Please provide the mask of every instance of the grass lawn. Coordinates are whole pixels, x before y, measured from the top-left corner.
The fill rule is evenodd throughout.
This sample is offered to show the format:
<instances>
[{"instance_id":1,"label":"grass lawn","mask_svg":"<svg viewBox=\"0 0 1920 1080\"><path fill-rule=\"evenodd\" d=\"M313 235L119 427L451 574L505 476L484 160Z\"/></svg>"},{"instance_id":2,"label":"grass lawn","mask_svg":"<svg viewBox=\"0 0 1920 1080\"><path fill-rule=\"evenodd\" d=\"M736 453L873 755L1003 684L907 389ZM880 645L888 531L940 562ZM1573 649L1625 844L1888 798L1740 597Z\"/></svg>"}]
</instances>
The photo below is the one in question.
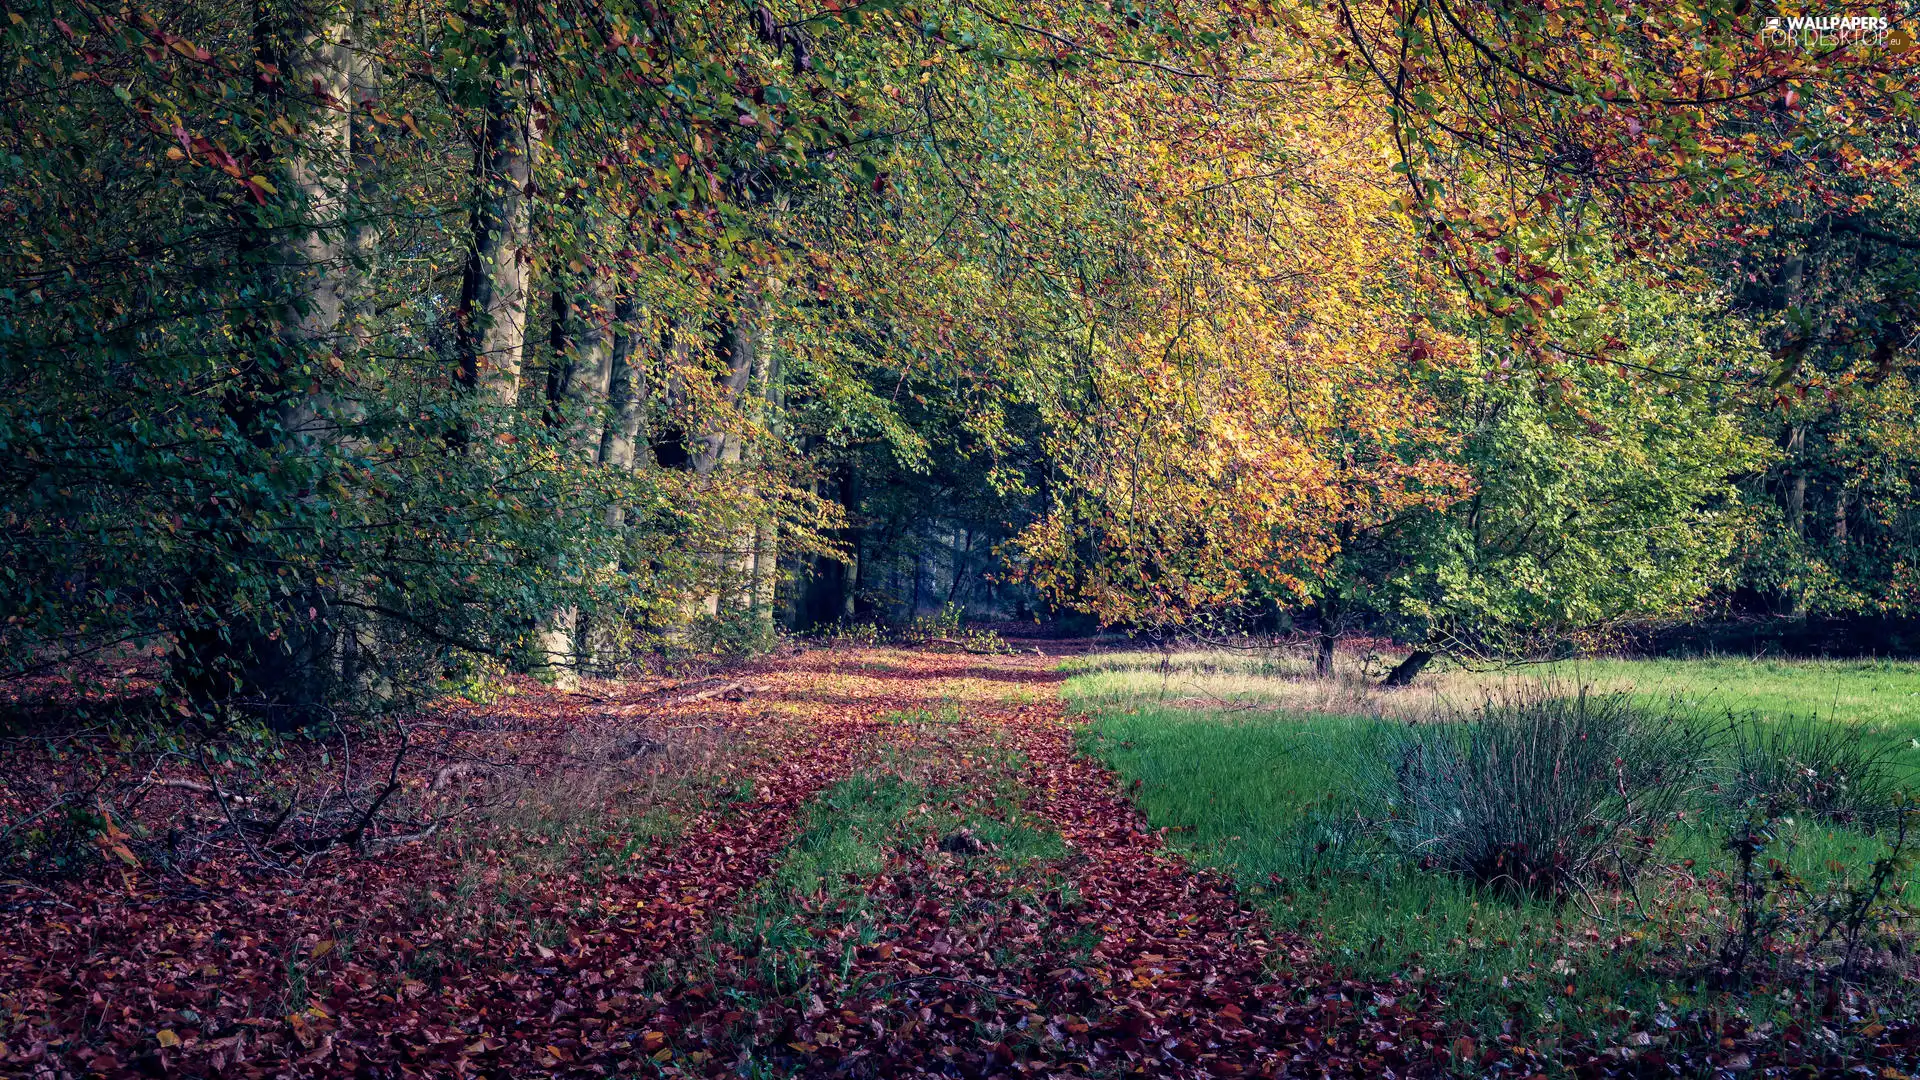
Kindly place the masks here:
<instances>
[{"instance_id":1,"label":"grass lawn","mask_svg":"<svg viewBox=\"0 0 1920 1080\"><path fill-rule=\"evenodd\" d=\"M1868 727L1871 737L1896 747L1889 768L1904 782L1920 768L1920 665L1884 662L1686 661L1584 661L1506 675L1450 671L1408 691L1378 692L1348 670L1339 680L1307 680L1300 659L1261 654L1186 653L1163 666L1159 654L1107 654L1073 661L1065 691L1072 706L1093 719L1083 735L1085 748L1134 784L1137 804L1188 858L1228 870L1277 923L1303 931L1322 953L1364 976L1396 972L1441 978L1457 1011L1478 1030L1546 1044L1580 1036L1600 1041L1678 1022L1673 1018L1695 1010L1743 1008L1753 1023L1791 1024L1806 1011L1803 988L1766 981L1734 996L1709 988L1697 974L1732 914L1726 835L1739 815L1705 798L1661 842L1653 866L1633 889L1600 889L1571 903L1508 900L1439 873L1422 871L1356 836L1354 795L1384 771L1382 736L1411 721L1431 721L1522 682L1628 690L1646 705L1710 723L1746 713L1773 724L1844 723ZM1857 885L1886 847L1884 838L1809 816L1787 817L1768 849L1818 894ZM1862 1000L1862 1027L1878 1013L1906 1008L1890 988ZM1904 883L1908 901L1920 893L1909 869Z\"/></svg>"}]
</instances>

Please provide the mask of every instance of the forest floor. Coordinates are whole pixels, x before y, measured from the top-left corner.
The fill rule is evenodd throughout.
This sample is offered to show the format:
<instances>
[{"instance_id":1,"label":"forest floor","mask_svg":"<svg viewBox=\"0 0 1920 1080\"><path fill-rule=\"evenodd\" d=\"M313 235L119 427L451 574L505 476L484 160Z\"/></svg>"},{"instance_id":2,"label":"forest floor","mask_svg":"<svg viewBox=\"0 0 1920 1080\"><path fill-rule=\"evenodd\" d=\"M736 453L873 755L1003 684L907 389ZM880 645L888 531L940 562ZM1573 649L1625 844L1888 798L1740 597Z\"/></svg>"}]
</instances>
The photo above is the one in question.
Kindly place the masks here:
<instances>
[{"instance_id":1,"label":"forest floor","mask_svg":"<svg viewBox=\"0 0 1920 1080\"><path fill-rule=\"evenodd\" d=\"M603 683L566 694L519 682L495 701L444 706L443 727L463 733L468 756L414 754L393 776L417 807L454 800L447 827L422 840L333 848L293 865L247 842L202 848L192 861L163 854L217 811L214 791L154 781L181 766L177 753L142 777L138 817L91 834L101 857L64 877L0 883L0 1074L27 1076L630 1076L1415 1075L1441 1073L1471 1040L1447 1030L1435 988L1344 980L1242 901L1224 877L1183 864L1143 822L1113 774L1078 754L1053 657L817 648L752 664L716 680ZM70 750L13 739L0 784L0 827L16 833L30 809L24 773L57 765ZM342 766L319 744L290 756L281 778ZM199 775L240 791L238 766L201 759ZM358 748L359 770L388 767L378 748Z\"/></svg>"}]
</instances>

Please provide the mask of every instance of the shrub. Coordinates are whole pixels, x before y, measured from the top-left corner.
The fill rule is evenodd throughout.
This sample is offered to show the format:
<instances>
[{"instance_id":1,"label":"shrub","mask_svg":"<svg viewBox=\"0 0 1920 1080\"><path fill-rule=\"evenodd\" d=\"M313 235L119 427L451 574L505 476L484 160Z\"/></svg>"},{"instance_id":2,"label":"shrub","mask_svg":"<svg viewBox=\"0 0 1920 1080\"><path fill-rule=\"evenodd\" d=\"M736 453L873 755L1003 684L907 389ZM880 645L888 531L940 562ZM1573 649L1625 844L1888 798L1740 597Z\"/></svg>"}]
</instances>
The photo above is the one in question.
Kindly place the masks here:
<instances>
[{"instance_id":1,"label":"shrub","mask_svg":"<svg viewBox=\"0 0 1920 1080\"><path fill-rule=\"evenodd\" d=\"M1796 810L1814 814L1840 824L1861 823L1872 826L1887 814L1896 794L1892 774L1893 744L1860 726L1810 719L1776 724L1751 719L1732 726L1726 778L1721 781L1720 794L1733 808L1773 816Z\"/></svg>"},{"instance_id":2,"label":"shrub","mask_svg":"<svg viewBox=\"0 0 1920 1080\"><path fill-rule=\"evenodd\" d=\"M1702 776L1711 748L1711 735L1673 712L1643 712L1623 694L1554 694L1547 688L1533 694L1490 699L1475 712L1442 722L1394 728L1382 757L1388 769L1374 774L1370 795L1375 827L1394 849L1423 867L1458 875L1502 892L1556 898L1609 873L1632 876Z\"/></svg>"},{"instance_id":3,"label":"shrub","mask_svg":"<svg viewBox=\"0 0 1920 1080\"><path fill-rule=\"evenodd\" d=\"M687 631L687 643L696 650L731 659L739 659L771 651L777 641L777 633L763 612L745 608L725 608L718 614L706 614L696 618Z\"/></svg>"}]
</instances>

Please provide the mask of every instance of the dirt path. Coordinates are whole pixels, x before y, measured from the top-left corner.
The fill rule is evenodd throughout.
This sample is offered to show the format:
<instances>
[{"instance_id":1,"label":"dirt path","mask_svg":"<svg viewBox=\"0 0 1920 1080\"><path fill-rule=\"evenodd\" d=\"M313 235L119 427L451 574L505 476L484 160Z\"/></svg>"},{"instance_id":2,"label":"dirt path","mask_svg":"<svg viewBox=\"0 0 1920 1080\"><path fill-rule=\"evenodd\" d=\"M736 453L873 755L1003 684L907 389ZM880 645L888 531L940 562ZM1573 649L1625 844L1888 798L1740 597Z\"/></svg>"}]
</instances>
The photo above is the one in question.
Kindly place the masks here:
<instances>
[{"instance_id":1,"label":"dirt path","mask_svg":"<svg viewBox=\"0 0 1920 1080\"><path fill-rule=\"evenodd\" d=\"M1401 987L1344 983L1288 949L1216 874L1195 872L1165 852L1105 769L1074 754L1074 725L1063 713L1056 659L869 651L808 654L782 670L778 706L791 714L803 741L807 715L875 715L886 710L951 708L956 716L938 740L948 750L997 746L1019 752L1025 803L1060 832L1068 853L1038 874L1010 875L991 856L956 855L930 843L900 856L866 887L866 898L885 913L871 944L826 940L815 950L815 977L803 992L748 1012L736 1003L764 989L743 974L744 958L724 959L712 972L716 987L698 985L657 1012L653 1023L671 1060L698 1067L686 1047L709 1047L708 1063L808 1075L1416 1075L1435 1071L1445 1030L1430 1017L1437 1003ZM751 1057L728 1053L750 1026L761 1050ZM1287 979L1274 981L1272 959L1285 959ZM868 741L900 736L869 727ZM703 1005L715 992L734 1004Z\"/></svg>"},{"instance_id":2,"label":"dirt path","mask_svg":"<svg viewBox=\"0 0 1920 1080\"><path fill-rule=\"evenodd\" d=\"M709 684L603 686L576 696L531 689L487 707L497 720L564 740L644 738L716 747L697 794L676 803L670 838L641 845L629 821L586 802L564 821L504 818L375 859L335 858L298 879L263 875L243 862L199 864L189 880L145 869L18 892L0 933L0 1075L36 1076L665 1076L1403 1075L1431 1073L1445 1039L1430 1002L1399 987L1341 983L1265 928L1216 875L1193 872L1166 854L1102 768L1076 757L1053 658L820 649L761 662ZM769 892L804 828L882 852L878 866L790 897ZM844 780L873 775L912 793L881 844L873 823L838 824L820 800ZM955 839L962 820L1028 843L1029 855ZM527 850L552 854L552 864L529 865Z\"/></svg>"}]
</instances>

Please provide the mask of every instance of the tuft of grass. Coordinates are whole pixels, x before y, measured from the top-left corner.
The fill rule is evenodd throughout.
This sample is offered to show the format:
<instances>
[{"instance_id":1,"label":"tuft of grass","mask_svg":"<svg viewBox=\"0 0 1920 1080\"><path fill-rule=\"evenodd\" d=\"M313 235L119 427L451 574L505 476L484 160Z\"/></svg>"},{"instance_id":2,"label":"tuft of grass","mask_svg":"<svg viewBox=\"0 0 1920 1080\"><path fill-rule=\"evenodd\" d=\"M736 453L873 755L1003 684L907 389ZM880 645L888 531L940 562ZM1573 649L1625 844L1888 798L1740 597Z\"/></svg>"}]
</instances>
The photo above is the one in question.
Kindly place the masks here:
<instances>
[{"instance_id":1,"label":"tuft of grass","mask_svg":"<svg viewBox=\"0 0 1920 1080\"><path fill-rule=\"evenodd\" d=\"M761 885L762 893L807 898L837 895L882 872L892 851L910 843L909 824L915 810L934 797L926 787L897 775L861 773L841 781L820 794L803 812L799 831L787 849L781 863Z\"/></svg>"},{"instance_id":2,"label":"tuft of grass","mask_svg":"<svg viewBox=\"0 0 1920 1080\"><path fill-rule=\"evenodd\" d=\"M1594 883L1605 873L1632 876L1690 798L1708 766L1714 736L1703 726L1675 713L1643 710L1625 694L1564 693L1548 685L1535 694L1492 697L1478 709L1448 723L1395 726L1376 749L1377 766L1362 771L1359 783L1375 828L1411 865L1450 873L1503 893L1563 898Z\"/></svg>"},{"instance_id":3,"label":"tuft of grass","mask_svg":"<svg viewBox=\"0 0 1920 1080\"><path fill-rule=\"evenodd\" d=\"M1814 814L1837 824L1876 824L1893 804L1897 789L1894 765L1899 745L1871 729L1807 718L1796 721L1773 723L1735 723L1721 793L1732 810L1757 810L1772 818L1798 810Z\"/></svg>"}]
</instances>

